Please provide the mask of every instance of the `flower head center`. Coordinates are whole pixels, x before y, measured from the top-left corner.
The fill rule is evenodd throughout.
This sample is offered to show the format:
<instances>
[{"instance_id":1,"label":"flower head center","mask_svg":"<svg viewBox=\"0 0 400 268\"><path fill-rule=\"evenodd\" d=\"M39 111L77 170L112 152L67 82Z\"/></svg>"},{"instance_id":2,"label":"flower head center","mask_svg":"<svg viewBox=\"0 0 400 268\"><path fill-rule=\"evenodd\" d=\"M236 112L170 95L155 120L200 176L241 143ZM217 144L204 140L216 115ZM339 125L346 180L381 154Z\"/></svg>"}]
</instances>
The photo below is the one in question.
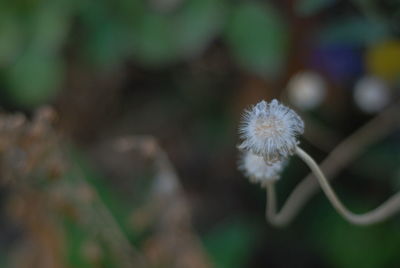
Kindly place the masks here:
<instances>
[{"instance_id":1,"label":"flower head center","mask_svg":"<svg viewBox=\"0 0 400 268\"><path fill-rule=\"evenodd\" d=\"M262 138L276 137L277 136L282 135L282 134L284 130L284 126L282 120L278 120L275 116L270 116L266 118L258 118L255 123L254 128L254 132L257 137Z\"/></svg>"}]
</instances>

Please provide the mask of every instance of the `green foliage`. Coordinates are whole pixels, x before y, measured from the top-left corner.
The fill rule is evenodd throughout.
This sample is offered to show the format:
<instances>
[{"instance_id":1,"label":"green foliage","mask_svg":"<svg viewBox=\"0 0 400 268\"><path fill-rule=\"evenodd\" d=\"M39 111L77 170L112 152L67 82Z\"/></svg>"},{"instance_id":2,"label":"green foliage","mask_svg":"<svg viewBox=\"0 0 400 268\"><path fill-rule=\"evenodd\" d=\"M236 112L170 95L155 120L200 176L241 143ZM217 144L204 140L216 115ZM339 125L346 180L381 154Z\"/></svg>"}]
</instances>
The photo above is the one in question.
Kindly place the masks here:
<instances>
[{"instance_id":1,"label":"green foliage","mask_svg":"<svg viewBox=\"0 0 400 268\"><path fill-rule=\"evenodd\" d=\"M277 10L267 4L229 2L224 0L189 0L178 3L170 11L163 11L142 0L94 1L69 1L65 0L43 1L20 1L0 4L0 65L10 71L0 71L6 82L8 101L14 105L27 108L50 102L60 88L64 71L62 67L65 60L63 52L65 48L70 47L77 52L80 61L92 63L89 65L102 69L113 69L128 59L146 67L161 68L174 63L187 60L198 56L215 40L222 34L238 64L248 71L262 76L277 77L285 66L288 46L288 30Z\"/></svg>"},{"instance_id":2,"label":"green foliage","mask_svg":"<svg viewBox=\"0 0 400 268\"><path fill-rule=\"evenodd\" d=\"M70 27L71 19L70 14L72 11L71 5L58 1L54 1L46 4L38 5L26 19L26 21L24 21L28 39L28 47L32 47L34 49L50 52L57 53L63 46Z\"/></svg>"},{"instance_id":3,"label":"green foliage","mask_svg":"<svg viewBox=\"0 0 400 268\"><path fill-rule=\"evenodd\" d=\"M17 17L13 14L9 12L4 12L0 11L0 41L1 39L0 46L0 68L10 63L15 56L16 56L22 45L22 39L23 35Z\"/></svg>"},{"instance_id":4,"label":"green foliage","mask_svg":"<svg viewBox=\"0 0 400 268\"><path fill-rule=\"evenodd\" d=\"M60 86L64 72L63 67L64 63L60 54L60 50L65 41L70 23L69 10L71 6L59 1L53 1L46 4L39 1L37 3L26 6L18 2L1 11L5 14L0 16L0 65L6 67L3 72L6 83L5 94L11 102L18 106L29 108L48 102L57 92Z\"/></svg>"},{"instance_id":5,"label":"green foliage","mask_svg":"<svg viewBox=\"0 0 400 268\"><path fill-rule=\"evenodd\" d=\"M187 2L178 16L175 21L175 30L177 31L178 45L178 51L185 57L195 55L202 51L205 47L219 32L225 20L227 6L223 0L192 0Z\"/></svg>"},{"instance_id":6,"label":"green foliage","mask_svg":"<svg viewBox=\"0 0 400 268\"><path fill-rule=\"evenodd\" d=\"M208 0L191 0L185 2L184 6L172 14L167 14L155 12L150 10L144 13L139 20L138 25L134 34L134 54L143 64L158 65L173 62L182 58L191 57L202 51L218 33L224 21L224 13L225 7L222 1Z\"/></svg>"},{"instance_id":7,"label":"green foliage","mask_svg":"<svg viewBox=\"0 0 400 268\"><path fill-rule=\"evenodd\" d=\"M25 51L27 52L20 56L6 72L6 79L7 87L5 87L6 93L10 100L21 107L31 108L49 101L58 91L63 75L63 63L60 58L51 54L50 55L44 52L40 53L36 51Z\"/></svg>"},{"instance_id":8,"label":"green foliage","mask_svg":"<svg viewBox=\"0 0 400 268\"><path fill-rule=\"evenodd\" d=\"M301 16L308 16L313 15L319 12L333 4L337 0L297 0L299 1L294 1L294 9L296 13L297 14Z\"/></svg>"},{"instance_id":9,"label":"green foliage","mask_svg":"<svg viewBox=\"0 0 400 268\"><path fill-rule=\"evenodd\" d=\"M112 21L106 24L95 24L92 29L85 38L88 40L82 45L82 57L85 58L95 66L102 68L111 69L116 67L129 53L129 46L133 43L131 39L127 38L128 34L128 29L124 28L124 26Z\"/></svg>"},{"instance_id":10,"label":"green foliage","mask_svg":"<svg viewBox=\"0 0 400 268\"><path fill-rule=\"evenodd\" d=\"M235 58L241 66L253 72L263 76L275 77L279 75L285 66L288 49L288 45L289 35L287 27L275 8L269 5L253 2L245 2L234 7L226 30L226 37L229 47Z\"/></svg>"},{"instance_id":11,"label":"green foliage","mask_svg":"<svg viewBox=\"0 0 400 268\"><path fill-rule=\"evenodd\" d=\"M221 267L237 268L244 267L249 258L256 241L257 231L252 224L243 220L238 220L236 221L229 221L218 226L204 238L204 243L213 263L217 268Z\"/></svg>"},{"instance_id":12,"label":"green foliage","mask_svg":"<svg viewBox=\"0 0 400 268\"><path fill-rule=\"evenodd\" d=\"M177 52L174 35L174 30L167 15L151 12L142 15L142 17L138 27L135 38L135 56L145 64L153 65L157 65L172 61L177 58Z\"/></svg>"}]
</instances>

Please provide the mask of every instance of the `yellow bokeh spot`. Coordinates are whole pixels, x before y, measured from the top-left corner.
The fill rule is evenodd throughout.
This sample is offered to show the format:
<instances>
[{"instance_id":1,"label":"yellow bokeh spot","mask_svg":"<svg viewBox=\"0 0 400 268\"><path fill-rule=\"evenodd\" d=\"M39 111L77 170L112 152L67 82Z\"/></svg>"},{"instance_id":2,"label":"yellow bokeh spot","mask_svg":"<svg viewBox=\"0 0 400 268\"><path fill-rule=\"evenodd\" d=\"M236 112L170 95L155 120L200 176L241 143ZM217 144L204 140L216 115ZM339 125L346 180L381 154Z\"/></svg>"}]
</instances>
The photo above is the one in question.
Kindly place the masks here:
<instances>
[{"instance_id":1,"label":"yellow bokeh spot","mask_svg":"<svg viewBox=\"0 0 400 268\"><path fill-rule=\"evenodd\" d=\"M379 43L370 47L366 54L366 60L367 70L369 73L390 81L396 80L400 78L400 41L396 40L392 40Z\"/></svg>"}]
</instances>

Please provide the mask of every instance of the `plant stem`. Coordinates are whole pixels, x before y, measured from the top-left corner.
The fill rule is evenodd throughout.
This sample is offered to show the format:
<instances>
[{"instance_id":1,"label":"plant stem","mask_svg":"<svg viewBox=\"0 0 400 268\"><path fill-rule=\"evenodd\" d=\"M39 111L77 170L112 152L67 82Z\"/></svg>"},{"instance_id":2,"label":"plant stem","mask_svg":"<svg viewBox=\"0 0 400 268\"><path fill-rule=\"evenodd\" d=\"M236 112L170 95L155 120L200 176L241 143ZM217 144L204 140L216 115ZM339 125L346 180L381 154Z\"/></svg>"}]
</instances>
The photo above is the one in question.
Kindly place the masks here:
<instances>
[{"instance_id":1,"label":"plant stem","mask_svg":"<svg viewBox=\"0 0 400 268\"><path fill-rule=\"evenodd\" d=\"M393 130L399 127L400 123L400 118L398 115L400 111L400 101L398 100L375 117L339 144L328 156L321 164L321 168L329 179L333 179L336 174L346 166L364 150L367 146L376 142L384 137ZM276 226L282 227L288 225L306 203L319 189L318 184L311 172L305 179L300 182L288 197L280 211L276 214L275 219L280 223Z\"/></svg>"},{"instance_id":2,"label":"plant stem","mask_svg":"<svg viewBox=\"0 0 400 268\"><path fill-rule=\"evenodd\" d=\"M265 216L267 221L274 225L278 225L279 227L279 221L277 221L276 206L276 198L275 187L275 183L276 182L272 181L268 183L267 182L266 189L267 195L266 200L267 200Z\"/></svg>"},{"instance_id":3,"label":"plant stem","mask_svg":"<svg viewBox=\"0 0 400 268\"><path fill-rule=\"evenodd\" d=\"M296 147L296 154L307 164L314 174L318 181L322 189L331 203L338 213L350 222L357 225L368 225L380 222L385 220L400 210L400 192L394 195L381 205L375 209L367 213L361 214L356 214L347 209L339 199L321 170L318 165L311 156L308 155L305 151L298 147Z\"/></svg>"}]
</instances>

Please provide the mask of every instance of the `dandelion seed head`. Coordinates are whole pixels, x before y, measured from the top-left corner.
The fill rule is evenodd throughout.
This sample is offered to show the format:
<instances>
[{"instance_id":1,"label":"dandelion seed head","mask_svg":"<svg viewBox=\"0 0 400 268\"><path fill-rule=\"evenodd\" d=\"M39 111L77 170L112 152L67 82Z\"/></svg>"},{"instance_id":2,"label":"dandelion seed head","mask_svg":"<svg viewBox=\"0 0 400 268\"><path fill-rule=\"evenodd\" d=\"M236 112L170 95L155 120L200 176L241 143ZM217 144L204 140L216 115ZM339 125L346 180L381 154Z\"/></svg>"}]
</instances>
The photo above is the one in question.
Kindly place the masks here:
<instances>
[{"instance_id":1,"label":"dandelion seed head","mask_svg":"<svg viewBox=\"0 0 400 268\"><path fill-rule=\"evenodd\" d=\"M266 164L262 156L259 156L248 151L242 153L240 161L239 168L249 180L253 183L258 183L264 187L269 182L278 180L283 169L287 162L281 162L279 161L269 165Z\"/></svg>"},{"instance_id":2,"label":"dandelion seed head","mask_svg":"<svg viewBox=\"0 0 400 268\"><path fill-rule=\"evenodd\" d=\"M243 140L238 149L252 152L252 153L263 157L265 162L269 164L284 160L294 153L296 147L299 142L297 136L304 132L304 124L301 118L291 109L281 104L275 99L268 103L263 100L244 113L240 127L239 132Z\"/></svg>"}]
</instances>

